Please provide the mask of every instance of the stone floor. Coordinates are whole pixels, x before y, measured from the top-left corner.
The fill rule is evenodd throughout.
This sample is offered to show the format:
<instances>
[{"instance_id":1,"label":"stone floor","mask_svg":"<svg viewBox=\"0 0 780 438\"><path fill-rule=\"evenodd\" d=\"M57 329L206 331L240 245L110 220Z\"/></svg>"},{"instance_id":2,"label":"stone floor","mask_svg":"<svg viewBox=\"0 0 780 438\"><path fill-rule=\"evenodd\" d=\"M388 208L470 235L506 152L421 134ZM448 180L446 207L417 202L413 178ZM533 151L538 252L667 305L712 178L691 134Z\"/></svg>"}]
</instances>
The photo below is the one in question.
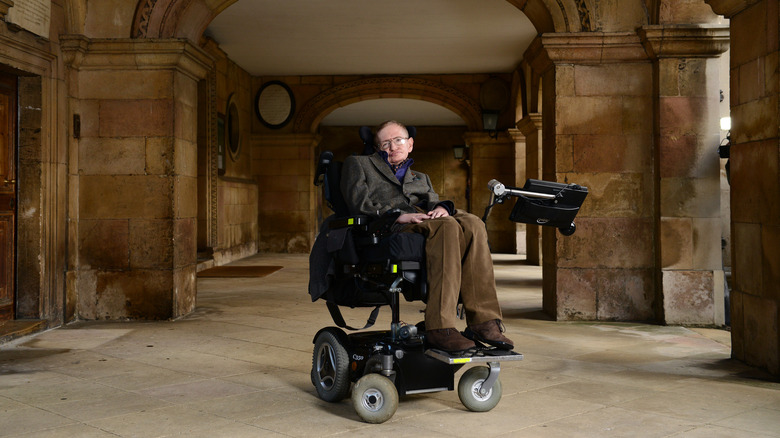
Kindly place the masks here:
<instances>
[{"instance_id":1,"label":"stone floor","mask_svg":"<svg viewBox=\"0 0 780 438\"><path fill-rule=\"evenodd\" d=\"M0 436L51 437L168 437L340 436L345 435L474 437L512 436L535 437L780 437L780 387L761 373L730 360L729 335L727 331L619 323L552 322L541 313L541 273L538 267L520 265L514 257L496 256L497 281L508 333L525 357L522 361L502 363L503 398L496 408L486 413L467 412L453 391L403 397L394 418L381 425L361 423L348 400L334 404L319 400L310 381L312 338L318 329L332 324L323 302L311 303L306 293L307 257L298 255L259 255L236 263L285 266L266 278L199 278L198 308L191 316L174 322L83 322L17 340L0 347ZM420 319L420 305L406 302L401 317L411 323ZM347 319L357 324L366 318L366 309L346 311ZM384 311L378 325L386 328L390 312Z\"/></svg>"}]
</instances>

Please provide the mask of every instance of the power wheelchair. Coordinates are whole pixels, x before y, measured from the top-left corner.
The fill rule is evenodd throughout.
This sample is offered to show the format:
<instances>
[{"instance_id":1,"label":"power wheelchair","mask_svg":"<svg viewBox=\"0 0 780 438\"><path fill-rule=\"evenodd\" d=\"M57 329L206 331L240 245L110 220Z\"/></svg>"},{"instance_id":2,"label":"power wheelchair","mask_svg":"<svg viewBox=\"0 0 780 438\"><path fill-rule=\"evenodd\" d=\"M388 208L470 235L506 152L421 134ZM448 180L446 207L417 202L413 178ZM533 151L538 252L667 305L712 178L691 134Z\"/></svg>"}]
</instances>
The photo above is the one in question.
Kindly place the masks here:
<instances>
[{"instance_id":1,"label":"power wheelchair","mask_svg":"<svg viewBox=\"0 0 780 438\"><path fill-rule=\"evenodd\" d=\"M325 401L338 402L350 396L355 412L367 423L380 423L392 418L397 408L400 395L453 390L455 373L467 364L485 364L467 369L459 379L458 395L465 407L472 411L490 411L501 399L500 362L522 360L522 353L481 346L465 355L454 355L426 346L424 321L414 325L403 323L400 318L400 296L407 301L427 301L427 287L425 273L425 237L415 233L393 233L389 231L401 211L391 211L377 219L359 215L350 215L340 190L341 162L334 161L332 152L326 151L319 156L314 184L321 187L325 200L335 214L324 220L310 255L310 277L309 290L313 301L324 299L336 327L322 328L314 337L311 380L319 397ZM587 192L586 188L537 181L522 190L505 186L494 180L490 182L491 202L486 211L513 196L520 197L527 206L516 207L510 219L556 226L566 233L574 233L573 219ZM363 328L355 328L346 324L338 306L374 308ZM389 330L363 330L372 327L382 306L389 306L392 316ZM360 132L368 154L373 151L373 134L365 126ZM564 208L566 215L560 214L561 192L566 192L569 201L573 192L579 196ZM554 220L539 221L541 215L551 216L550 212L556 213ZM407 127L413 138L415 131L413 127ZM354 331L348 335L343 329Z\"/></svg>"}]
</instances>

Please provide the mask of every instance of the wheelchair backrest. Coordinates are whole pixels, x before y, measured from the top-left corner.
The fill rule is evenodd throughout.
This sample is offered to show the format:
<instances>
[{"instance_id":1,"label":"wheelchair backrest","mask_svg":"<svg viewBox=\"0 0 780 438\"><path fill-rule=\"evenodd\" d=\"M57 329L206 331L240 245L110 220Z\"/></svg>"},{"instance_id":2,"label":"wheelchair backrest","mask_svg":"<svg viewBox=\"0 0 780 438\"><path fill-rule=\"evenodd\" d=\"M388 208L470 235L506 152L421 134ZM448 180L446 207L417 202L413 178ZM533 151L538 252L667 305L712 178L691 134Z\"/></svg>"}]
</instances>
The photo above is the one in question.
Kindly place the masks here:
<instances>
[{"instance_id":1,"label":"wheelchair backrest","mask_svg":"<svg viewBox=\"0 0 780 438\"><path fill-rule=\"evenodd\" d=\"M320 154L314 184L318 186L322 184L323 190L323 195L329 208L331 208L337 217L344 217L350 214L349 210L340 189L340 185L342 162L333 160L333 153L329 151L325 151Z\"/></svg>"}]
</instances>

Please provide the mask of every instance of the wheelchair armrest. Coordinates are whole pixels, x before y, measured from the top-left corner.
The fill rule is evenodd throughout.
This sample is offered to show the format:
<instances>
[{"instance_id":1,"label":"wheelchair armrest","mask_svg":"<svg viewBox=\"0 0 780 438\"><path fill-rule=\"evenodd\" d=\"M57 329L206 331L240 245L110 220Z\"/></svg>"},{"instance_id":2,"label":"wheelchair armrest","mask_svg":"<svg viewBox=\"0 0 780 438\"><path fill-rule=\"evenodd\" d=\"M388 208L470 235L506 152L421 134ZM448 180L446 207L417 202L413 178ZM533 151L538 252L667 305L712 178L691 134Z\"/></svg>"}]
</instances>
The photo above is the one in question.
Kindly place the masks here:
<instances>
[{"instance_id":1,"label":"wheelchair armrest","mask_svg":"<svg viewBox=\"0 0 780 438\"><path fill-rule=\"evenodd\" d=\"M364 247L378 244L382 236L391 232L391 228L401 213L399 209L395 209L387 212L379 218L370 218L369 216L359 215L348 216L334 219L329 222L329 228L333 230L351 227L356 231L353 235L354 241L358 246Z\"/></svg>"},{"instance_id":2,"label":"wheelchair armrest","mask_svg":"<svg viewBox=\"0 0 780 438\"><path fill-rule=\"evenodd\" d=\"M345 217L333 219L329 224L329 229L338 229L347 227L356 226L364 228L368 225L370 221L368 216L359 215Z\"/></svg>"},{"instance_id":3,"label":"wheelchair armrest","mask_svg":"<svg viewBox=\"0 0 780 438\"><path fill-rule=\"evenodd\" d=\"M368 231L373 234L382 234L390 232L392 226L396 221L401 214L402 214L400 209L393 209L387 211L380 217L370 222L368 226Z\"/></svg>"}]
</instances>

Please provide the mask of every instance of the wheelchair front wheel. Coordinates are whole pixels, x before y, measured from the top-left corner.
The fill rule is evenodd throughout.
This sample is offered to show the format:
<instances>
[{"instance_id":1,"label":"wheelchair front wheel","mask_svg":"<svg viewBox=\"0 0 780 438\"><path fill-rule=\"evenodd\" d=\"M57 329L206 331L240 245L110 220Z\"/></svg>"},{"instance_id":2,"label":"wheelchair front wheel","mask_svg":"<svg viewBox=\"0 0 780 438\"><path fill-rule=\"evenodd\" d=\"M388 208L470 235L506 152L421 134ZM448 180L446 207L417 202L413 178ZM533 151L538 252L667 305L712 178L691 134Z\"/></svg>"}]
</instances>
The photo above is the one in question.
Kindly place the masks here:
<instances>
[{"instance_id":1,"label":"wheelchair front wheel","mask_svg":"<svg viewBox=\"0 0 780 438\"><path fill-rule=\"evenodd\" d=\"M390 379L382 375L375 373L369 373L357 380L352 392L352 400L353 406L357 414L366 422L375 424L385 422L393 416L397 409L399 401L399 397L396 387Z\"/></svg>"},{"instance_id":2,"label":"wheelchair front wheel","mask_svg":"<svg viewBox=\"0 0 780 438\"><path fill-rule=\"evenodd\" d=\"M502 394L502 390L500 380L496 380L491 388L485 393L481 393L482 385L488 377L490 371L488 367L475 367L467 370L463 375L459 381L458 388L458 395L462 403L467 409L477 412L485 412L494 408L500 401Z\"/></svg>"},{"instance_id":3,"label":"wheelchair front wheel","mask_svg":"<svg viewBox=\"0 0 780 438\"><path fill-rule=\"evenodd\" d=\"M350 391L349 368L349 359L347 350L340 340L333 332L323 331L316 338L312 363L311 378L319 397L323 400L330 402L337 402L347 397Z\"/></svg>"}]
</instances>

